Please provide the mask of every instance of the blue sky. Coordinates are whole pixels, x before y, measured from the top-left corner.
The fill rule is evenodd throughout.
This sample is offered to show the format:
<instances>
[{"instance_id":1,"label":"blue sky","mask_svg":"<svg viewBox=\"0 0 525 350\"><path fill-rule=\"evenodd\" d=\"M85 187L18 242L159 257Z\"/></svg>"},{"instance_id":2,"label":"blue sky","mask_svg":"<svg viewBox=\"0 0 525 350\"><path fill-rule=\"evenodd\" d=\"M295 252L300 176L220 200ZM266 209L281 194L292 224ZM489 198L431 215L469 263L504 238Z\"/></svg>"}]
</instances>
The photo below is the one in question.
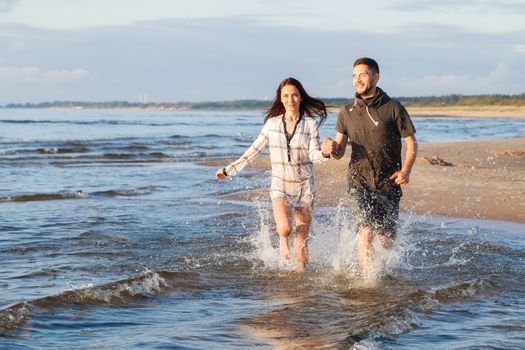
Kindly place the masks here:
<instances>
[{"instance_id":1,"label":"blue sky","mask_svg":"<svg viewBox=\"0 0 525 350\"><path fill-rule=\"evenodd\" d=\"M457 94L525 93L525 26L521 24L525 10L525 0L392 0L388 1L318 0L73 0L0 0L0 104L62 100L106 101L115 100L166 102L272 98L278 82L289 75L298 78L312 95L322 97L350 97L354 91L351 81L352 65L356 57L371 56L379 62L381 70L380 86L392 96L419 96Z\"/></svg>"}]
</instances>

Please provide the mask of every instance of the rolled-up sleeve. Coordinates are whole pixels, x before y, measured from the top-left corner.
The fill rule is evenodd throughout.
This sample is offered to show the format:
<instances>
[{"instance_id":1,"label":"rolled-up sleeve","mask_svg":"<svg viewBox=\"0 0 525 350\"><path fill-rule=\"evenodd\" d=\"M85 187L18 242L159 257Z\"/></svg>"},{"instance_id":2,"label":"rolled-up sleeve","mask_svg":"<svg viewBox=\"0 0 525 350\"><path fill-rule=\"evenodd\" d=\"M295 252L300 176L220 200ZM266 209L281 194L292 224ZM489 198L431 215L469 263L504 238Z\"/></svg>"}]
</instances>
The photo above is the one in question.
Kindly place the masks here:
<instances>
[{"instance_id":1,"label":"rolled-up sleeve","mask_svg":"<svg viewBox=\"0 0 525 350\"><path fill-rule=\"evenodd\" d=\"M258 136L251 145L245 152L242 156L233 162L226 166L225 170L228 176L234 176L250 163L253 160L259 156L266 146L268 142L268 132L267 125L266 123Z\"/></svg>"},{"instance_id":2,"label":"rolled-up sleeve","mask_svg":"<svg viewBox=\"0 0 525 350\"><path fill-rule=\"evenodd\" d=\"M310 120L309 123L310 132L309 149L309 156L310 160L314 163L320 163L329 160L329 158L323 156L322 151L320 146L319 127L318 122L314 120Z\"/></svg>"}]
</instances>

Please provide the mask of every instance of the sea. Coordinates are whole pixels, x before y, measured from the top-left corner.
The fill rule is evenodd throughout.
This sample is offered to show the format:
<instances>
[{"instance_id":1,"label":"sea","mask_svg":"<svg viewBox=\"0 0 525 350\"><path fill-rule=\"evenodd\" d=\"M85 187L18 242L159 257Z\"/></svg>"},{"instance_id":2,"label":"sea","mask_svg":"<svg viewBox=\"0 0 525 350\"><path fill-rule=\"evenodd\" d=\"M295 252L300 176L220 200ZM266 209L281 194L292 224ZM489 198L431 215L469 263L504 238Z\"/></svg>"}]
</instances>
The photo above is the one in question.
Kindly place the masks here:
<instances>
[{"instance_id":1,"label":"sea","mask_svg":"<svg viewBox=\"0 0 525 350\"><path fill-rule=\"evenodd\" d=\"M376 246L379 258L372 277L362 277L356 264L354 222L346 207L316 207L309 240L310 258L308 269L299 273L280 260L270 202L226 200L224 194L269 187L269 171L250 168L219 184L213 177L218 166L209 165L212 160L221 166L243 154L262 128L263 111L231 111L84 109L2 109L0 118L0 349L501 349L525 349L525 225L509 222L423 216L401 214L398 238L389 253ZM498 139L525 137L523 119L418 117L414 119L419 143ZM321 129L321 137L334 136L336 114L331 114Z\"/></svg>"}]
</instances>

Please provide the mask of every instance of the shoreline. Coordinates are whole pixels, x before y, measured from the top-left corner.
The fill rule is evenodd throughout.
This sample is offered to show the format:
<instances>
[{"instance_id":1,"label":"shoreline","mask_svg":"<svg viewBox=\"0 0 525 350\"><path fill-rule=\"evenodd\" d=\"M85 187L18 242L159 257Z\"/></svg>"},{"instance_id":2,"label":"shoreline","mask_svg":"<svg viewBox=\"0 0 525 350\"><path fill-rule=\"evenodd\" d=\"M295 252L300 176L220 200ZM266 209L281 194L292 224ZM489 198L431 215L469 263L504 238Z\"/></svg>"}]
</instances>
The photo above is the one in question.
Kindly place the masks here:
<instances>
[{"instance_id":1,"label":"shoreline","mask_svg":"<svg viewBox=\"0 0 525 350\"><path fill-rule=\"evenodd\" d=\"M525 119L525 106L429 106L425 107L413 106L406 106L408 113L415 118L420 117L439 117L462 118L502 118ZM163 106L131 107L105 107L97 108L93 107L77 106L71 106L50 107L42 108L35 108L39 109L78 110L112 110L112 109L136 111L136 110L153 111L200 111L211 110L216 111L218 110L227 112L230 111L252 111L264 113L264 109L243 108L227 109L229 108L219 109L195 109L184 106L176 107ZM340 108L332 107L326 107L330 113L338 113ZM1 109L7 109L5 106ZM27 108L18 108L22 110Z\"/></svg>"},{"instance_id":2,"label":"shoreline","mask_svg":"<svg viewBox=\"0 0 525 350\"><path fill-rule=\"evenodd\" d=\"M525 138L499 140L451 142L420 144L417 159L410 177L410 183L402 187L404 193L401 202L401 212L421 215L508 221L525 224ZM314 165L317 191L317 205L336 207L347 191L346 174L349 158L345 156L340 160L333 159L325 163ZM235 192L220 197L225 199L240 200L269 200L268 188ZM251 166L262 169L270 169L268 157L255 159ZM227 161L213 161L204 164L211 166L223 167Z\"/></svg>"}]
</instances>

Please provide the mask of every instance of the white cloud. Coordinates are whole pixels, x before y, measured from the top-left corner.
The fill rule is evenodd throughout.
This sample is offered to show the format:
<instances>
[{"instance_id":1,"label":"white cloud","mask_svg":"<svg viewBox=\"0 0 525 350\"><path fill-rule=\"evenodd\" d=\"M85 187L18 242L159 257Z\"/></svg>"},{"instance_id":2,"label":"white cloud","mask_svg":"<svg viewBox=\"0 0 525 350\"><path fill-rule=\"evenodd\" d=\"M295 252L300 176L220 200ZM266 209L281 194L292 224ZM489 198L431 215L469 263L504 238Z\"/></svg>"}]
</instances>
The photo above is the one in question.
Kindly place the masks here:
<instances>
[{"instance_id":1,"label":"white cloud","mask_svg":"<svg viewBox=\"0 0 525 350\"><path fill-rule=\"evenodd\" d=\"M44 29L12 24L0 24L0 81L5 91L0 97L0 104L56 100L133 100L146 93L149 101L194 101L248 98L261 98L272 94L276 84L286 76L298 77L312 95L324 97L352 97L354 90L351 81L352 65L355 58L367 55L378 60L382 71L380 84L391 96L426 96L431 95L500 93L505 94L522 93L525 80L522 46L515 45L522 42L525 32L482 34L466 31L460 27L422 24L408 26L402 25L400 30L384 34L345 30L316 30L263 24L252 18L230 18L144 21L133 25L60 30Z\"/></svg>"},{"instance_id":2,"label":"white cloud","mask_svg":"<svg viewBox=\"0 0 525 350\"><path fill-rule=\"evenodd\" d=\"M470 94L485 94L502 93L503 90L509 93L518 93L522 92L520 78L515 76L513 67L506 63L499 63L493 70L483 75L475 76L471 74L443 74L439 75L435 74L426 75L418 79L405 78L401 81L394 82L397 87L394 95L399 96L416 96L449 94L454 93L467 95ZM410 91L413 93L407 94L402 91ZM414 94L414 91L419 91L419 94Z\"/></svg>"},{"instance_id":3,"label":"white cloud","mask_svg":"<svg viewBox=\"0 0 525 350\"><path fill-rule=\"evenodd\" d=\"M512 70L507 63L499 63L495 70L489 73L487 77L485 77L481 78L484 83L490 84L499 83L508 81L509 78L511 78L511 72Z\"/></svg>"},{"instance_id":4,"label":"white cloud","mask_svg":"<svg viewBox=\"0 0 525 350\"><path fill-rule=\"evenodd\" d=\"M525 8L525 4L520 0L500 0L496 2L484 0L464 0L460 1L454 0L441 0L437 1L433 0L401 0L390 4L386 6L392 9L413 12L431 12L440 11L445 12L470 11L484 14L489 11L507 14L512 14L516 12L523 11Z\"/></svg>"},{"instance_id":5,"label":"white cloud","mask_svg":"<svg viewBox=\"0 0 525 350\"><path fill-rule=\"evenodd\" d=\"M84 79L90 74L87 70L78 68L71 70L52 70L46 71L34 66L28 67L14 67L0 67L0 78L4 83L8 82L15 83L22 83L38 85L57 85L74 83Z\"/></svg>"},{"instance_id":6,"label":"white cloud","mask_svg":"<svg viewBox=\"0 0 525 350\"><path fill-rule=\"evenodd\" d=\"M400 25L421 22L460 26L472 30L488 33L521 30L525 5L524 0L459 0L367 0L365 9L360 7L360 2L356 0L331 0L325 3L314 0L254 0L250 1L236 0L192 0L181 5L181 1L159 0L147 0L147 6L143 0L101 0L79 1L51 0L0 0L4 7L10 9L9 14L0 19L10 23L24 24L39 28L57 29L90 28L119 25L133 25L138 22L157 20L162 18L181 19L207 19L236 17L252 19L264 24L312 29L316 31L330 29L353 30L380 33L389 33ZM363 22L369 13L373 14L374 25L368 26Z\"/></svg>"},{"instance_id":7,"label":"white cloud","mask_svg":"<svg viewBox=\"0 0 525 350\"><path fill-rule=\"evenodd\" d=\"M20 0L0 0L0 13L10 12L13 9L14 5Z\"/></svg>"},{"instance_id":8,"label":"white cloud","mask_svg":"<svg viewBox=\"0 0 525 350\"><path fill-rule=\"evenodd\" d=\"M514 51L522 53L525 53L525 44L514 44L513 47Z\"/></svg>"}]
</instances>

